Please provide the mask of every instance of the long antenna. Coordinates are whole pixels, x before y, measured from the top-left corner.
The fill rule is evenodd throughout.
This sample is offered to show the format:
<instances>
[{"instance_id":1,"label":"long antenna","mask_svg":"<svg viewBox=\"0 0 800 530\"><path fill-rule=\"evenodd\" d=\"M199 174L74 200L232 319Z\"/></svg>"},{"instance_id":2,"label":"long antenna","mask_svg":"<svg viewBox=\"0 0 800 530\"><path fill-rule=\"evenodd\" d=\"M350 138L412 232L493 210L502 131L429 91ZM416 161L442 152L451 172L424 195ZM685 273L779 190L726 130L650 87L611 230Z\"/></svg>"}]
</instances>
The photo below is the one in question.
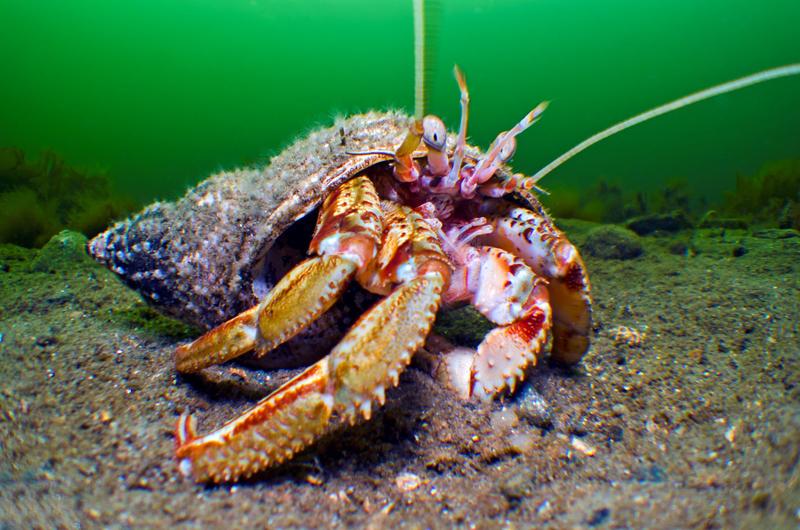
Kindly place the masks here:
<instances>
[{"instance_id":1,"label":"long antenna","mask_svg":"<svg viewBox=\"0 0 800 530\"><path fill-rule=\"evenodd\" d=\"M561 165L587 148L610 136L630 127L661 115L706 99L752 85L777 78L800 74L800 63L795 63L762 71L699 91L647 111L618 123L588 138L572 148L548 164L530 178L535 183Z\"/></svg>"},{"instance_id":2,"label":"long antenna","mask_svg":"<svg viewBox=\"0 0 800 530\"><path fill-rule=\"evenodd\" d=\"M415 119L422 120L425 113L425 12L424 0L414 0L413 4L414 18L414 43L415 65Z\"/></svg>"}]
</instances>

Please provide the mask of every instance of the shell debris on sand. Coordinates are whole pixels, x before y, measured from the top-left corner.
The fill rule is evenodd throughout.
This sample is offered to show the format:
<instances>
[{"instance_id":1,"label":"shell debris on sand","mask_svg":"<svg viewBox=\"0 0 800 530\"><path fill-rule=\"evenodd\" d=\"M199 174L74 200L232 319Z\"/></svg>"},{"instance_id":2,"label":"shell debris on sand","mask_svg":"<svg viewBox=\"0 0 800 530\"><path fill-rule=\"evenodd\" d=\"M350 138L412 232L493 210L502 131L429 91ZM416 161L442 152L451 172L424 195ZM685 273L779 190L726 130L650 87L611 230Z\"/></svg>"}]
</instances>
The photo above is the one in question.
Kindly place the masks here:
<instances>
[{"instance_id":1,"label":"shell debris on sand","mask_svg":"<svg viewBox=\"0 0 800 530\"><path fill-rule=\"evenodd\" d=\"M395 480L395 484L400 491L406 492L410 492L415 490L419 488L422 483L422 479L418 475L408 472L403 472L398 475Z\"/></svg>"},{"instance_id":2,"label":"shell debris on sand","mask_svg":"<svg viewBox=\"0 0 800 530\"><path fill-rule=\"evenodd\" d=\"M597 450L594 446L590 445L581 439L575 436L571 436L571 446L577 451L584 455L592 457L596 454Z\"/></svg>"},{"instance_id":3,"label":"shell debris on sand","mask_svg":"<svg viewBox=\"0 0 800 530\"><path fill-rule=\"evenodd\" d=\"M629 347L637 347L643 344L647 337L647 326L641 331L631 327L625 326L618 326L609 331L612 337L615 345L625 344Z\"/></svg>"}]
</instances>

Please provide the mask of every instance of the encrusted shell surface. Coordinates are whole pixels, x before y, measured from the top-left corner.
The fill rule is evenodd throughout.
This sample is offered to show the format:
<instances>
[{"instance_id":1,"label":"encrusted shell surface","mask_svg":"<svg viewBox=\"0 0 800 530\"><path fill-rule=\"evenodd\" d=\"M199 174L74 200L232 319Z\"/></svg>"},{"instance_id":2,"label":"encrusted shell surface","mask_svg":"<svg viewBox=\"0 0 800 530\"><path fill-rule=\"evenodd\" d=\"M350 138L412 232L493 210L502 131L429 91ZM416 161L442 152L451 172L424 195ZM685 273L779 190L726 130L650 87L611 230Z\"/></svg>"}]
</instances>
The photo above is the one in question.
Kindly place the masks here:
<instances>
[{"instance_id":1,"label":"encrusted shell surface","mask_svg":"<svg viewBox=\"0 0 800 530\"><path fill-rule=\"evenodd\" d=\"M258 300L254 288L256 266L278 237L293 223L316 207L327 192L368 167L390 159L387 155L352 155L347 152L374 150L394 150L406 134L411 118L399 112L372 112L336 120L333 126L316 130L289 146L264 167L236 169L211 176L190 190L177 202L157 202L136 215L111 227L88 242L88 252L115 272L157 309L203 328L213 327L255 304ZM467 153L474 156L480 151L470 146Z\"/></svg>"}]
</instances>

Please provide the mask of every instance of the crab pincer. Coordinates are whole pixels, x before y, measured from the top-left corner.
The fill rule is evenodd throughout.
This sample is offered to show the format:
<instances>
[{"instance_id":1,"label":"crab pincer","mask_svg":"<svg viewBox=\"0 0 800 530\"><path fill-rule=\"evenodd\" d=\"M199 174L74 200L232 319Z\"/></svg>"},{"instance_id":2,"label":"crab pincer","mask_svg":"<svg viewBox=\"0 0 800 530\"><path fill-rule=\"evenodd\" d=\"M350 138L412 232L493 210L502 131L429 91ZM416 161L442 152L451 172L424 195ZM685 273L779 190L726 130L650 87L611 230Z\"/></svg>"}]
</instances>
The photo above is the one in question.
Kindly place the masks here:
<instances>
[{"instance_id":1,"label":"crab pincer","mask_svg":"<svg viewBox=\"0 0 800 530\"><path fill-rule=\"evenodd\" d=\"M389 203L380 205L370 180L359 176L328 197L321 209L310 250L320 255L301 263L278 283L265 301L177 351L178 365L181 371L191 371L255 349L261 356L301 330L330 305L353 276L366 288L387 296L365 313L330 353L238 417L212 433L197 437L193 417L182 415L176 428L177 453L182 471L201 481L221 482L242 479L290 457L325 432L335 418L353 423L359 414L368 420L374 403L384 404L386 388L397 384L399 375L424 341L439 307L442 290L449 280L450 265L428 224L410 208ZM334 269L341 272L334 281L324 275L326 259L334 259ZM309 300L310 293L316 293L319 300ZM223 349L225 356L213 352Z\"/></svg>"}]
</instances>

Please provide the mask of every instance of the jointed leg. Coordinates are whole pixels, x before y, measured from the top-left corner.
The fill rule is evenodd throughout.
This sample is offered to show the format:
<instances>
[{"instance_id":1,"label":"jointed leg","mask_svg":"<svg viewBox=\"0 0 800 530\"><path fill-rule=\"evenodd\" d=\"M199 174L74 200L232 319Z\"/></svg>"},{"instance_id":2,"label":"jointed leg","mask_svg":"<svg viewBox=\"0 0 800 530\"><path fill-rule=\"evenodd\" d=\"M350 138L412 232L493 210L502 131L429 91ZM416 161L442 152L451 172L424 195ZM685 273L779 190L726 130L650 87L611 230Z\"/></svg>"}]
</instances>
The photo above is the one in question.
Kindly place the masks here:
<instances>
[{"instance_id":1,"label":"jointed leg","mask_svg":"<svg viewBox=\"0 0 800 530\"><path fill-rule=\"evenodd\" d=\"M379 200L372 184L367 177L358 177L344 184L326 199L321 208L310 250L317 255L302 262L283 277L259 304L205 334L190 344L181 346L176 351L177 369L182 372L193 372L237 357L255 348L258 355L263 355L294 336L306 327L334 304L359 269L365 268L375 254L382 228Z\"/></svg>"},{"instance_id":2,"label":"jointed leg","mask_svg":"<svg viewBox=\"0 0 800 530\"><path fill-rule=\"evenodd\" d=\"M548 280L548 289L553 312L553 341L552 358L565 364L576 364L588 350L591 327L591 309L590 286L585 267L578 251L550 221L530 210L518 206L487 216L494 229L492 233L482 238L482 242L506 250L521 258L534 272Z\"/></svg>"},{"instance_id":3,"label":"jointed leg","mask_svg":"<svg viewBox=\"0 0 800 530\"><path fill-rule=\"evenodd\" d=\"M353 422L359 414L369 419L374 403L383 404L385 397L385 389L397 383L399 375L409 362L412 354L421 346L432 324L450 273L449 265L430 228L420 215L405 207L389 205L384 216L388 226L382 233L380 254L367 262L358 275L363 284L389 290L390 294L360 318L331 353L285 384L241 416L208 435L195 437L193 419L187 415L182 416L177 427L177 454L183 471L199 481L221 482L249 476L258 471L288 458L309 444L328 428L333 417ZM328 239L341 230L327 234L325 227L337 220L340 210L324 206L311 248L321 253L333 243ZM391 229L395 224L402 225L400 230Z\"/></svg>"},{"instance_id":4,"label":"jointed leg","mask_svg":"<svg viewBox=\"0 0 800 530\"><path fill-rule=\"evenodd\" d=\"M316 439L328 428L333 413L350 422L355 421L357 411L366 418L370 418L373 401L383 405L386 389L397 384L399 375L407 365L412 355L423 343L435 317L444 280L441 276L434 274L415 279L397 289L362 317L331 353L282 386L242 415L216 431L201 437L195 437L193 418L187 415L182 416L178 424L176 455L183 471L199 481L223 482L245 477L289 458Z\"/></svg>"},{"instance_id":5,"label":"jointed leg","mask_svg":"<svg viewBox=\"0 0 800 530\"><path fill-rule=\"evenodd\" d=\"M469 360L460 357L446 358L446 362L451 382L463 397L477 396L483 399L490 398L506 388L513 390L518 382L523 379L525 369L535 362L546 341L551 319L546 282L537 276L527 265L510 253L497 248L487 247L466 247L464 251L467 255L462 265L456 268L449 287L444 296L445 302L468 301L481 313L498 326L486 336ZM460 377L457 372L469 369L469 378Z\"/></svg>"}]
</instances>

